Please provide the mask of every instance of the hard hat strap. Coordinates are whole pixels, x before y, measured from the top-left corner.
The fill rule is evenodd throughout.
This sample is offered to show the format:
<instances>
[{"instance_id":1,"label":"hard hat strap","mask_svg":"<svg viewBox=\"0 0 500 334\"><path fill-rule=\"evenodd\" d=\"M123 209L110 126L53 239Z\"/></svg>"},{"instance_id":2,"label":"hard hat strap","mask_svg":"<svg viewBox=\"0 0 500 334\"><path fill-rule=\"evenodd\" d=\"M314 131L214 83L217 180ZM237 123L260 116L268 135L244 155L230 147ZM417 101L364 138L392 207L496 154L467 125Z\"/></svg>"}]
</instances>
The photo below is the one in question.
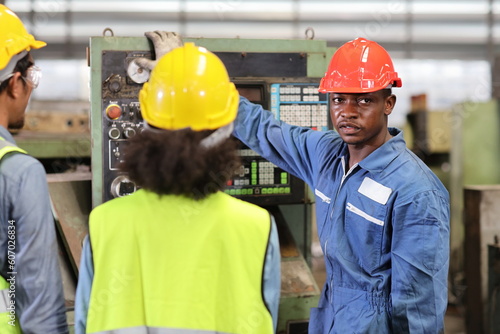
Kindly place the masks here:
<instances>
[{"instance_id":1,"label":"hard hat strap","mask_svg":"<svg viewBox=\"0 0 500 334\"><path fill-rule=\"evenodd\" d=\"M234 127L234 126L233 122L230 123L220 128L219 128L200 142L200 146L204 148L209 149L220 144L220 143L226 139L232 134Z\"/></svg>"},{"instance_id":2,"label":"hard hat strap","mask_svg":"<svg viewBox=\"0 0 500 334\"><path fill-rule=\"evenodd\" d=\"M234 123L232 122L219 128L205 138L200 142L200 146L206 149L209 149L222 143L225 139L229 138L233 131L234 127ZM162 132L166 129L157 128L153 127L144 121L143 125L145 130L156 132ZM176 130L167 130L170 131L177 131L182 129Z\"/></svg>"},{"instance_id":3,"label":"hard hat strap","mask_svg":"<svg viewBox=\"0 0 500 334\"><path fill-rule=\"evenodd\" d=\"M4 81L11 77L14 69L17 64L18 61L24 57L25 57L28 52L25 50L12 57L7 65L4 69L0 70L0 84Z\"/></svg>"}]
</instances>

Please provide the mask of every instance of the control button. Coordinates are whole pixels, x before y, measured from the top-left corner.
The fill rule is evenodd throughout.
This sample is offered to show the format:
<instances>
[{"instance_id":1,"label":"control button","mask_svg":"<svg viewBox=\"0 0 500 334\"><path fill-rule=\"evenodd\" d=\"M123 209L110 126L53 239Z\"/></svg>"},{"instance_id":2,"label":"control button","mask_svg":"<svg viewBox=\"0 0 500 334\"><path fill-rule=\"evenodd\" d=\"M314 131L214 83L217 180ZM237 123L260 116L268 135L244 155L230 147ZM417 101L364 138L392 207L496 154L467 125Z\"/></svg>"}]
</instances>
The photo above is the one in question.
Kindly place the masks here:
<instances>
[{"instance_id":1,"label":"control button","mask_svg":"<svg viewBox=\"0 0 500 334\"><path fill-rule=\"evenodd\" d=\"M129 128L125 128L124 132L124 136L128 139L133 137L134 135L135 137L136 131L136 130L132 128L128 127Z\"/></svg>"},{"instance_id":2,"label":"control button","mask_svg":"<svg viewBox=\"0 0 500 334\"><path fill-rule=\"evenodd\" d=\"M105 81L108 81L108 89L113 93L118 93L122 88L122 84L121 79L122 79L120 75L115 74L111 76Z\"/></svg>"},{"instance_id":3,"label":"control button","mask_svg":"<svg viewBox=\"0 0 500 334\"><path fill-rule=\"evenodd\" d=\"M120 106L116 104L110 104L106 109L106 115L111 119L116 119L120 117L122 113L122 110Z\"/></svg>"},{"instance_id":4,"label":"control button","mask_svg":"<svg viewBox=\"0 0 500 334\"><path fill-rule=\"evenodd\" d=\"M120 130L117 128L111 128L108 133L109 138L114 139L116 139L115 140L120 138L121 134Z\"/></svg>"}]
</instances>

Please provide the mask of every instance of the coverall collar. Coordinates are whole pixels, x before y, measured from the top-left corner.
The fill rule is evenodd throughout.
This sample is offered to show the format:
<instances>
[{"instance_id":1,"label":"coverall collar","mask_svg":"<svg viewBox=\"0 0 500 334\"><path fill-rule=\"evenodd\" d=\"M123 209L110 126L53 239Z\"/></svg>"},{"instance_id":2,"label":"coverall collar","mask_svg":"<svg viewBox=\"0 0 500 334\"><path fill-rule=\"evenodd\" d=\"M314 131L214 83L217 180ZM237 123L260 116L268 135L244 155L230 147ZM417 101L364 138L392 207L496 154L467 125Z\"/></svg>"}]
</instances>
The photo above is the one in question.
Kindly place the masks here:
<instances>
[{"instance_id":1,"label":"coverall collar","mask_svg":"<svg viewBox=\"0 0 500 334\"><path fill-rule=\"evenodd\" d=\"M402 152L406 149L406 144L403 137L403 132L396 128L389 128L389 132L393 137L388 141L374 151L361 161L357 164L362 168L372 173L377 173L381 172ZM348 150L346 144L341 156L348 157Z\"/></svg>"}]
</instances>

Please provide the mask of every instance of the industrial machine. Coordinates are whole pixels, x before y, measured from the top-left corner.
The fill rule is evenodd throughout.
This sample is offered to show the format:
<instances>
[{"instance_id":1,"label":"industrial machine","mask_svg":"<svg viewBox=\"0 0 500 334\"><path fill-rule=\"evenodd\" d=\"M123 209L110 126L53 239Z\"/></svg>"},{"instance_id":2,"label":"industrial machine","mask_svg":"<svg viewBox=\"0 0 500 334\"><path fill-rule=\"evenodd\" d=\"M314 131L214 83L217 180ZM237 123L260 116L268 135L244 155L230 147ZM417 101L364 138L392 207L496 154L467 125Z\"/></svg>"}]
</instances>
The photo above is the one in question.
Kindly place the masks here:
<instances>
[{"instance_id":1,"label":"industrial machine","mask_svg":"<svg viewBox=\"0 0 500 334\"><path fill-rule=\"evenodd\" d=\"M317 87L333 51L324 41L304 40L263 40L184 38L184 42L193 42L217 54L224 63L240 94L272 111L277 118L290 123L313 128L320 131L330 128L326 95L318 94ZM118 167L129 139L142 130L143 126L138 97L142 84L148 80L150 73L137 67L133 60L138 57L154 57L152 44L146 38L105 36L90 38L89 58L91 71L92 207L114 198L128 195L137 190L137 186ZM279 333L304 333L307 329L310 308L316 306L319 296L319 291L307 263L310 252L312 199L304 182L267 161L242 144L239 151L243 164L242 168L236 173L225 191L231 195L267 208L275 216L279 231L282 260L282 286L278 329Z\"/></svg>"}]
</instances>

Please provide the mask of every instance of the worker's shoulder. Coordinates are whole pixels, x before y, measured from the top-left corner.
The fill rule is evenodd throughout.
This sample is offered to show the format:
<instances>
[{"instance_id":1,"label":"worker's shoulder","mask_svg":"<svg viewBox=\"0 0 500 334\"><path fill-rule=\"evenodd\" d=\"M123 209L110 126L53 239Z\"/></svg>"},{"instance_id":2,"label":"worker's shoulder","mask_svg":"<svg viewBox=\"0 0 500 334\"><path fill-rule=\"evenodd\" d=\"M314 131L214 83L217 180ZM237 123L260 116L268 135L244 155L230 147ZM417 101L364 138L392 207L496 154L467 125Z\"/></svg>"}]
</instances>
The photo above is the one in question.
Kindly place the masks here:
<instances>
[{"instance_id":1,"label":"worker's shoulder","mask_svg":"<svg viewBox=\"0 0 500 334\"><path fill-rule=\"evenodd\" d=\"M405 184L413 193L424 192L432 192L440 195L444 197L449 197L448 192L436 174L415 154L407 148L397 158L398 163L394 164L391 169L390 173L393 179L399 180L398 183Z\"/></svg>"},{"instance_id":2,"label":"worker's shoulder","mask_svg":"<svg viewBox=\"0 0 500 334\"><path fill-rule=\"evenodd\" d=\"M27 175L31 176L38 175L45 175L45 170L42 164L35 158L27 154L22 153L18 152L10 152L0 160L0 174L5 177L11 179L18 179L26 176Z\"/></svg>"}]
</instances>

